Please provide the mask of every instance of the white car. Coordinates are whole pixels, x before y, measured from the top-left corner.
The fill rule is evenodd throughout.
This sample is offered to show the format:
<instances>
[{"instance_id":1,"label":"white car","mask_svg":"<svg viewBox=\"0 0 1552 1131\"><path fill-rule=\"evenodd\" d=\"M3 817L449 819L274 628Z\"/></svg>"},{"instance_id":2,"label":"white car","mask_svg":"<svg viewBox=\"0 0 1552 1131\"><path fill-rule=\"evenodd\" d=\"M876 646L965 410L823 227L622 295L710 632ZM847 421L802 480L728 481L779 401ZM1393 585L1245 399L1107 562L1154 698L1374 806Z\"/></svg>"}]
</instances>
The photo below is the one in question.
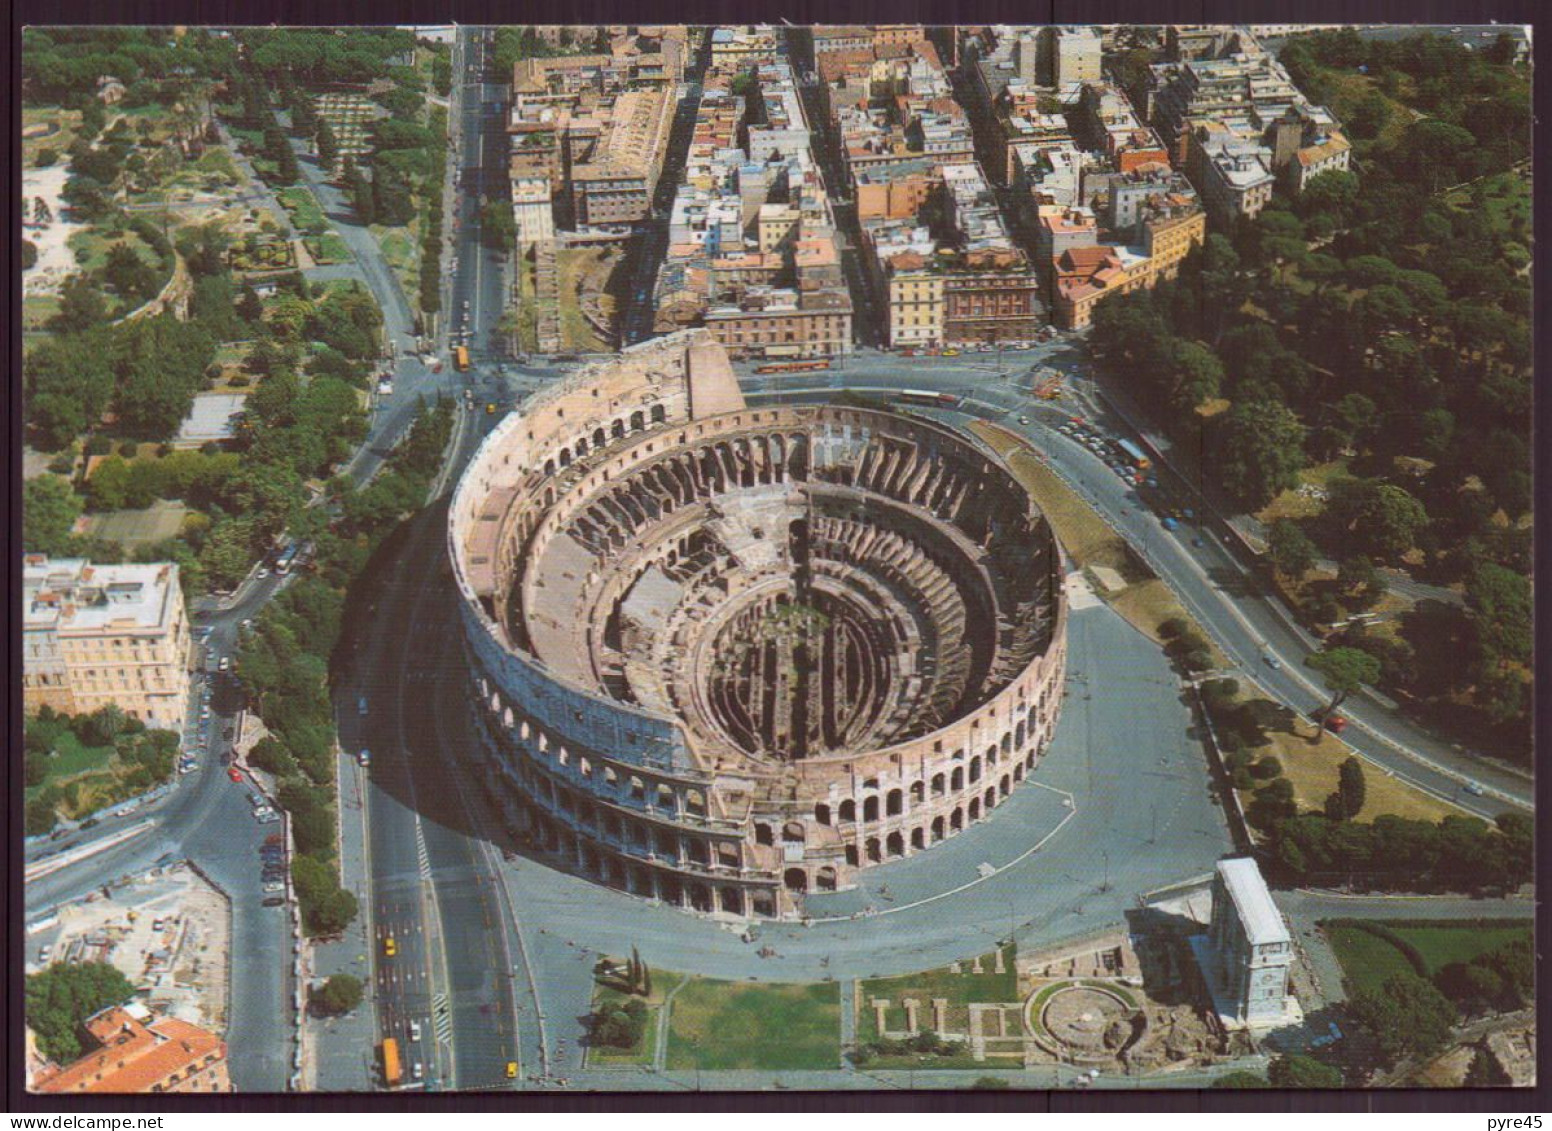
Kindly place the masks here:
<instances>
[{"instance_id":1,"label":"white car","mask_svg":"<svg viewBox=\"0 0 1552 1131\"><path fill-rule=\"evenodd\" d=\"M285 886L283 882L272 881L263 885L263 891L267 894L277 894L285 891Z\"/></svg>"},{"instance_id":2,"label":"white car","mask_svg":"<svg viewBox=\"0 0 1552 1131\"><path fill-rule=\"evenodd\" d=\"M261 567L256 574L256 578L259 580L264 580L268 578L270 574L269 569Z\"/></svg>"},{"instance_id":3,"label":"white car","mask_svg":"<svg viewBox=\"0 0 1552 1131\"><path fill-rule=\"evenodd\" d=\"M222 656L219 661L218 666L218 670L221 672L225 672L229 670L230 666L230 658L226 656Z\"/></svg>"}]
</instances>

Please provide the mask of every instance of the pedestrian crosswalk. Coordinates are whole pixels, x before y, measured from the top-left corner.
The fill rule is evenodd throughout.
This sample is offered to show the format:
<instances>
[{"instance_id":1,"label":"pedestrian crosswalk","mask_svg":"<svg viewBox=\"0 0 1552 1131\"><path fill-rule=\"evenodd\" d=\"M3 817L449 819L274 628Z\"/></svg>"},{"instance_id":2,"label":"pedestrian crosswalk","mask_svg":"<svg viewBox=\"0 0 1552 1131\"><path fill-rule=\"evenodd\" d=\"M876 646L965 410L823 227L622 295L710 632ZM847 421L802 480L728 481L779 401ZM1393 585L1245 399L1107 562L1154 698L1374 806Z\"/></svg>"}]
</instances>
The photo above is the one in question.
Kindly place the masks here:
<instances>
[{"instance_id":1,"label":"pedestrian crosswalk","mask_svg":"<svg viewBox=\"0 0 1552 1131\"><path fill-rule=\"evenodd\" d=\"M432 1015L433 1027L439 1041L450 1042L452 1037L452 1021L448 996L444 993L437 993L432 996L433 1010Z\"/></svg>"},{"instance_id":2,"label":"pedestrian crosswalk","mask_svg":"<svg viewBox=\"0 0 1552 1131\"><path fill-rule=\"evenodd\" d=\"M431 877L431 870L428 852L420 822L417 818L416 825L416 846L419 868L422 878L429 881Z\"/></svg>"}]
</instances>

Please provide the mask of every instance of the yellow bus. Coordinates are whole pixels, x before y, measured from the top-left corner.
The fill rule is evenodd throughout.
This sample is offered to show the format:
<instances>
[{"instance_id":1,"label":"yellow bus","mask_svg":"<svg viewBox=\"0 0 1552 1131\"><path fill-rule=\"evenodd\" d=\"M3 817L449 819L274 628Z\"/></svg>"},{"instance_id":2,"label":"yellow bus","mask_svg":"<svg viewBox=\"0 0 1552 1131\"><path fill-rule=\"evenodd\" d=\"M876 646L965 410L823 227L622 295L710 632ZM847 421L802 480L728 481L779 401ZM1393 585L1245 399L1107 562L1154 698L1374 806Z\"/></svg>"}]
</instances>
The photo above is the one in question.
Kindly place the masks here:
<instances>
[{"instance_id":1,"label":"yellow bus","mask_svg":"<svg viewBox=\"0 0 1552 1131\"><path fill-rule=\"evenodd\" d=\"M382 1043L381 1052L384 1084L388 1089L396 1088L401 1082L402 1078L396 1038L387 1038Z\"/></svg>"},{"instance_id":2,"label":"yellow bus","mask_svg":"<svg viewBox=\"0 0 1552 1131\"><path fill-rule=\"evenodd\" d=\"M454 362L456 370L460 372L466 372L470 367L469 355L467 348L463 346L459 346L454 349Z\"/></svg>"}]
</instances>

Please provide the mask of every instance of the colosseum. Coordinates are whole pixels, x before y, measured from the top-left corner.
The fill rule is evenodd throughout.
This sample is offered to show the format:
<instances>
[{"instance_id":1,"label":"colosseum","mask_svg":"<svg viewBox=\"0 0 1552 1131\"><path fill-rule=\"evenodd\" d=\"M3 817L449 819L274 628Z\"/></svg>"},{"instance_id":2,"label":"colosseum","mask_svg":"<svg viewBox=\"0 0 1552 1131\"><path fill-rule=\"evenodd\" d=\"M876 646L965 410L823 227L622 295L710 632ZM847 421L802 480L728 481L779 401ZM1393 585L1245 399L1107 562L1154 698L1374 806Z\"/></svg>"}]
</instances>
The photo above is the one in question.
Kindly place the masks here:
<instances>
[{"instance_id":1,"label":"colosseum","mask_svg":"<svg viewBox=\"0 0 1552 1131\"><path fill-rule=\"evenodd\" d=\"M917 416L829 403L748 407L722 348L702 329L650 340L546 388L497 425L476 454L453 496L448 532L485 755L514 825L537 848L598 883L695 911L746 917L802 917L805 893L846 889L864 868L926 850L985 818L1040 764L1059 710L1066 641L1061 556L1046 519L996 457L956 432Z\"/></svg>"}]
</instances>

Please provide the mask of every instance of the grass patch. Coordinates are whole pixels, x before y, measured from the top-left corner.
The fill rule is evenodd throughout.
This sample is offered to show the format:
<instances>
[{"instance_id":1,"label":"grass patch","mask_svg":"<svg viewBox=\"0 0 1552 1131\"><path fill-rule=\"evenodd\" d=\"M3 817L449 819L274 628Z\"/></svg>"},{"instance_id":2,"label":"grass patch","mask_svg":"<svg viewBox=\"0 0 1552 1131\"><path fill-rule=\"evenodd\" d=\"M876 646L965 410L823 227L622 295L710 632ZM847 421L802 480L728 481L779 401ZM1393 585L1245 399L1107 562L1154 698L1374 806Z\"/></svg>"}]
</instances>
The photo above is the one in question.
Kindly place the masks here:
<instances>
[{"instance_id":1,"label":"grass patch","mask_svg":"<svg viewBox=\"0 0 1552 1131\"><path fill-rule=\"evenodd\" d=\"M1382 920L1375 921L1417 949L1430 977L1451 962L1468 962L1477 956L1519 939L1531 937L1530 924L1462 922L1458 925ZM1331 923L1323 928L1342 969L1349 992L1356 993L1366 989L1380 989L1386 979L1397 972L1416 973L1406 955L1391 942L1358 926Z\"/></svg>"},{"instance_id":2,"label":"grass patch","mask_svg":"<svg viewBox=\"0 0 1552 1131\"><path fill-rule=\"evenodd\" d=\"M568 350L576 352L597 352L609 349L609 344L601 338L583 314L578 289L579 283L585 287L589 275L597 269L605 253L596 249L557 252L559 300L558 309L563 346Z\"/></svg>"},{"instance_id":3,"label":"grass patch","mask_svg":"<svg viewBox=\"0 0 1552 1131\"><path fill-rule=\"evenodd\" d=\"M1295 801L1300 810L1322 811L1327 797L1337 789L1340 764L1354 753L1332 733L1323 731L1318 743L1312 745L1307 738L1314 726L1313 720L1301 724L1301 732L1267 729L1268 742L1251 750L1256 759L1268 756L1276 757L1282 766L1282 773L1293 785ZM1447 815L1461 815L1459 809L1385 773L1373 763L1363 762L1365 781L1365 803L1357 819L1366 823L1386 814L1435 823ZM1253 791L1241 791L1241 798L1247 805L1253 796Z\"/></svg>"},{"instance_id":4,"label":"grass patch","mask_svg":"<svg viewBox=\"0 0 1552 1131\"><path fill-rule=\"evenodd\" d=\"M419 258L421 217L418 212L408 225L396 227L388 227L376 224L371 225L369 230L378 243L384 258L399 279L401 287L407 296L417 296L419 292Z\"/></svg>"},{"instance_id":5,"label":"grass patch","mask_svg":"<svg viewBox=\"0 0 1552 1131\"><path fill-rule=\"evenodd\" d=\"M677 995L670 1006L667 1061L669 1070L700 1069L830 1070L840 1065L840 1000L834 983L796 984L737 983L693 978Z\"/></svg>"},{"instance_id":6,"label":"grass patch","mask_svg":"<svg viewBox=\"0 0 1552 1131\"><path fill-rule=\"evenodd\" d=\"M538 350L536 291L534 276L534 266L527 255L519 259L518 273L519 283L518 333L520 349L525 353L534 353Z\"/></svg>"},{"instance_id":7,"label":"grass patch","mask_svg":"<svg viewBox=\"0 0 1552 1131\"><path fill-rule=\"evenodd\" d=\"M1297 487L1282 492L1253 517L1265 523L1270 523L1279 519L1306 519L1316 516L1324 510L1324 502L1308 494L1301 494ZM1348 474L1347 459L1338 459L1303 469L1298 475L1300 485L1323 489L1327 488L1331 480Z\"/></svg>"},{"instance_id":8,"label":"grass patch","mask_svg":"<svg viewBox=\"0 0 1552 1131\"><path fill-rule=\"evenodd\" d=\"M27 127L51 122L58 127L53 133L41 136L22 138L22 165L29 168L34 166L37 152L42 149L51 149L61 156L57 164L68 163L67 152L75 140L81 117L80 111L69 111L54 107L25 108L22 112L22 125L24 132Z\"/></svg>"},{"instance_id":9,"label":"grass patch","mask_svg":"<svg viewBox=\"0 0 1552 1131\"><path fill-rule=\"evenodd\" d=\"M984 973L969 973L970 963L962 964L963 973L955 974L945 967L892 978L864 980L861 984L857 1037L860 1042L876 1040L882 1035L877 1030L876 1013L871 1003L874 998L887 998L892 1003L886 1010L886 1027L893 1032L905 1031L907 1023L903 1000L912 997L920 1002L918 1018L920 1024L930 1024L932 998L944 998L947 1002L945 1025L952 1032L968 1032L970 1004L1009 1004L1019 1000L1018 979L1014 965L1015 951L1011 946L1003 948L1004 973L992 973L994 954L980 956ZM939 1066L939 1058L929 1058L934 1066Z\"/></svg>"},{"instance_id":10,"label":"grass patch","mask_svg":"<svg viewBox=\"0 0 1552 1131\"><path fill-rule=\"evenodd\" d=\"M99 271L105 264L109 251L115 246L128 245L143 262L152 267L160 269L161 261L154 251L136 234L128 230L114 236L105 236L93 226L74 233L69 237L68 246L75 255L79 269L87 273Z\"/></svg>"},{"instance_id":11,"label":"grass patch","mask_svg":"<svg viewBox=\"0 0 1552 1131\"><path fill-rule=\"evenodd\" d=\"M89 775L102 774L108 771L115 751L112 745L93 747L84 747L73 733L66 731L56 740L54 753L44 759L47 769L46 777L35 786L25 788L25 798L29 801L49 785L60 784Z\"/></svg>"},{"instance_id":12,"label":"grass patch","mask_svg":"<svg viewBox=\"0 0 1552 1131\"><path fill-rule=\"evenodd\" d=\"M606 1046L587 1045L585 1056L587 1067L604 1067L649 1065L654 1062L657 1033L662 1006L667 994L683 981L683 975L671 973L653 974L653 994L646 998L647 1014L641 1039L634 1049L622 1049ZM631 996L612 987L595 983L593 1005L595 1012L599 1007L627 1001Z\"/></svg>"},{"instance_id":13,"label":"grass patch","mask_svg":"<svg viewBox=\"0 0 1552 1131\"><path fill-rule=\"evenodd\" d=\"M89 516L88 533L130 547L154 544L177 536L181 530L184 518L190 509L183 502L169 500L159 500L149 508L112 511Z\"/></svg>"},{"instance_id":14,"label":"grass patch","mask_svg":"<svg viewBox=\"0 0 1552 1131\"><path fill-rule=\"evenodd\" d=\"M321 228L327 228L327 223L316 199L308 188L298 185L294 185L281 190L276 197L290 215L293 223L300 231L307 232Z\"/></svg>"},{"instance_id":15,"label":"grass patch","mask_svg":"<svg viewBox=\"0 0 1552 1131\"><path fill-rule=\"evenodd\" d=\"M1459 926L1388 924L1396 934L1419 950L1430 977L1452 962L1468 962L1479 955L1532 935L1529 924L1496 924L1470 923Z\"/></svg>"},{"instance_id":16,"label":"grass patch","mask_svg":"<svg viewBox=\"0 0 1552 1131\"><path fill-rule=\"evenodd\" d=\"M304 244L317 265L327 265L349 261L352 253L343 238L332 230L328 230L320 236L304 238Z\"/></svg>"}]
</instances>

